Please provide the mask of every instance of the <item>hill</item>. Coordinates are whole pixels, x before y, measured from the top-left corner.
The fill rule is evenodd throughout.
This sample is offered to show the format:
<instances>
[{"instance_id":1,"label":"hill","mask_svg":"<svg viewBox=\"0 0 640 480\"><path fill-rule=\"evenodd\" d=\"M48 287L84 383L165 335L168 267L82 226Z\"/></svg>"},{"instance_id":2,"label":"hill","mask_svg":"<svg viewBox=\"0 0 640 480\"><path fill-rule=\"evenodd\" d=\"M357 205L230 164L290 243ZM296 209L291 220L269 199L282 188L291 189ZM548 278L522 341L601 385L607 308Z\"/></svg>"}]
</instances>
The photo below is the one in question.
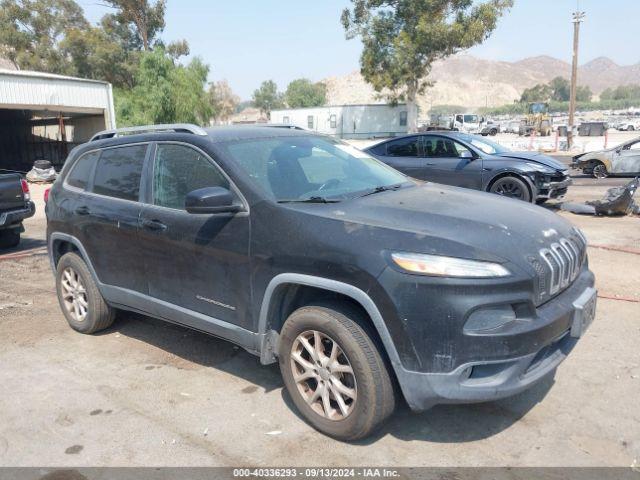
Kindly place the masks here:
<instances>
[{"instance_id":1,"label":"hill","mask_svg":"<svg viewBox=\"0 0 640 480\"><path fill-rule=\"evenodd\" d=\"M417 99L422 111L428 111L433 105L462 105L468 107L498 106L510 103L520 98L522 91L539 83L545 83L557 76L570 77L571 66L567 62L548 56L532 57L513 62L480 59L467 54L459 54L434 64L429 80L436 83ZM578 80L580 85L588 85L596 95L608 87L632 83L640 83L640 63L629 66L620 66L607 57L599 57L579 67ZM324 79L327 86L329 104L378 103L384 101L377 98L376 92L365 82L358 71L343 76Z\"/></svg>"}]
</instances>

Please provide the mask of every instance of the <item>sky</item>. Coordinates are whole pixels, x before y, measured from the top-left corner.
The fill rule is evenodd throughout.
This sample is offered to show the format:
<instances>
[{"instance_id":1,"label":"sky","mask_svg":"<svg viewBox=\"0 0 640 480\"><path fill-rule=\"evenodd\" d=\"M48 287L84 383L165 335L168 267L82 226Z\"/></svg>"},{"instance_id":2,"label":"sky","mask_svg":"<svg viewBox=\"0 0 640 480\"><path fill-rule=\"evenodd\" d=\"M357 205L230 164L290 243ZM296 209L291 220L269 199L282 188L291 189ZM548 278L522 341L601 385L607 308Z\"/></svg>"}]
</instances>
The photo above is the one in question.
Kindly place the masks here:
<instances>
[{"instance_id":1,"label":"sky","mask_svg":"<svg viewBox=\"0 0 640 480\"><path fill-rule=\"evenodd\" d=\"M302 77L317 81L330 76L343 75L359 69L360 43L358 39L346 40L339 18L342 10L350 4L349 0L167 0L166 27L162 37L166 43L180 39L188 40L192 56L198 56L211 66L209 81L227 79L233 90L243 99L248 99L263 80L273 79L283 91L291 80ZM496 29L487 41L466 52L483 59L514 61L538 55L548 55L567 61L571 60L572 34L571 13L578 7L587 14L581 28L579 60L581 64L601 56L607 56L620 65L640 63L639 41L637 36L640 13L640 0L519 0L515 0L513 8L500 20ZM98 0L78 0L89 20L96 23L110 9Z\"/></svg>"}]
</instances>

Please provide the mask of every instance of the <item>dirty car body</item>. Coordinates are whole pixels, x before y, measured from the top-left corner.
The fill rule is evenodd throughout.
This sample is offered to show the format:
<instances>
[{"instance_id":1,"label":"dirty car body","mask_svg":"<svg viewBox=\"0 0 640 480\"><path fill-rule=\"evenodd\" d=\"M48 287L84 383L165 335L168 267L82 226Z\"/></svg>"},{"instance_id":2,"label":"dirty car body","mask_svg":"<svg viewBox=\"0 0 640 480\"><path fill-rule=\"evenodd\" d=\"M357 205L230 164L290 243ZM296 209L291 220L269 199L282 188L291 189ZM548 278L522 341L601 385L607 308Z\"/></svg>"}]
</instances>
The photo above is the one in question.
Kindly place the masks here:
<instances>
[{"instance_id":1,"label":"dirty car body","mask_svg":"<svg viewBox=\"0 0 640 480\"><path fill-rule=\"evenodd\" d=\"M578 170L582 170L583 174L598 176L605 176L609 175L620 176L633 176L640 175L640 136L625 143L609 149L584 153L573 157L572 168Z\"/></svg>"},{"instance_id":2,"label":"dirty car body","mask_svg":"<svg viewBox=\"0 0 640 480\"><path fill-rule=\"evenodd\" d=\"M559 198L565 195L571 182L566 166L551 157L535 152L514 152L490 140L474 135L456 132L429 132L416 135L409 135L384 141L365 149L366 152L408 175L415 178L450 185L485 191L490 191L495 182L507 175L523 180L529 191L529 199L533 202Z\"/></svg>"},{"instance_id":3,"label":"dirty car body","mask_svg":"<svg viewBox=\"0 0 640 480\"><path fill-rule=\"evenodd\" d=\"M487 401L518 393L554 372L592 320L595 301L594 277L588 268L585 237L565 219L534 205L460 188L412 180L345 143L299 130L234 127L206 130L206 135L160 132L90 142L73 150L51 192L47 206L49 252L53 268L65 252L76 251L86 262L107 304L156 317L230 340L258 356L265 365L275 361L282 324L294 309L326 297L364 311L365 320L412 410L423 410L436 404ZM195 153L220 171L225 187L233 196L234 211L200 214L155 205L159 152L179 147ZM97 173L103 155L113 156L113 149L136 147L141 167L126 180L140 183L138 197L129 200L115 199L98 187ZM471 263L480 269L490 264L500 275L478 278L472 273L421 274L401 266L396 258L431 259L453 265ZM70 173L85 159L99 162L86 183L69 185ZM373 188L366 182L375 170L390 182Z\"/></svg>"}]
</instances>

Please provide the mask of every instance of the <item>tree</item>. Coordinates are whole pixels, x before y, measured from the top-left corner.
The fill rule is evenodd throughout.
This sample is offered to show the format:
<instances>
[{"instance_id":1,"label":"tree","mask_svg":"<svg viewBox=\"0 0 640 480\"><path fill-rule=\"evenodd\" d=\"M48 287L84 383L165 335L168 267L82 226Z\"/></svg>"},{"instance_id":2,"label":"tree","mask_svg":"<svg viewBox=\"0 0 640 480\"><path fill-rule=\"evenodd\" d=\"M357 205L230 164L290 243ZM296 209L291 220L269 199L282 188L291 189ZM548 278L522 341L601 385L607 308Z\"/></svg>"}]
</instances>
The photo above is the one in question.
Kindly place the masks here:
<instances>
[{"instance_id":1,"label":"tree","mask_svg":"<svg viewBox=\"0 0 640 480\"><path fill-rule=\"evenodd\" d=\"M284 106L283 99L283 95L277 91L277 84L272 80L266 80L268 81L263 81L259 88L253 92L252 101L253 105L270 118L270 113L272 109L282 108Z\"/></svg>"},{"instance_id":2,"label":"tree","mask_svg":"<svg viewBox=\"0 0 640 480\"><path fill-rule=\"evenodd\" d=\"M116 107L119 123L123 125L137 125L167 123L188 123L207 124L212 110L205 87L209 68L197 57L186 66L180 65L161 47L157 47L153 51L141 53L139 68L135 80L135 86L131 89L116 89L115 94Z\"/></svg>"},{"instance_id":3,"label":"tree","mask_svg":"<svg viewBox=\"0 0 640 480\"><path fill-rule=\"evenodd\" d=\"M549 86L552 92L551 96L552 100L559 101L569 101L570 97L570 88L571 90L570 82L566 79L559 76L554 78L549 82Z\"/></svg>"},{"instance_id":4,"label":"tree","mask_svg":"<svg viewBox=\"0 0 640 480\"><path fill-rule=\"evenodd\" d=\"M576 89L576 101L581 102L590 102L592 98L593 94L589 86L577 86Z\"/></svg>"},{"instance_id":5,"label":"tree","mask_svg":"<svg viewBox=\"0 0 640 480\"><path fill-rule=\"evenodd\" d=\"M17 67L21 69L28 69L63 74L73 74L74 70L71 60L64 54L60 47L67 31L75 29L85 29L90 26L83 14L82 10L74 0L0 0L0 55L8 59Z\"/></svg>"},{"instance_id":6,"label":"tree","mask_svg":"<svg viewBox=\"0 0 640 480\"><path fill-rule=\"evenodd\" d=\"M386 90L391 101L405 100L408 107L408 125L410 131L417 131L417 115L416 98L429 84L425 79L430 72L433 62L475 45L486 39L495 28L499 17L513 4L513 0L490 0L482 2L471 0L351 0L353 8L342 11L341 22L349 39L359 36L363 43L363 50L360 58L361 74L379 92Z\"/></svg>"},{"instance_id":7,"label":"tree","mask_svg":"<svg viewBox=\"0 0 640 480\"><path fill-rule=\"evenodd\" d=\"M551 100L553 93L553 91L549 85L543 84L538 84L533 87L524 90L521 96L520 101L525 103L534 102L547 102Z\"/></svg>"},{"instance_id":8,"label":"tree","mask_svg":"<svg viewBox=\"0 0 640 480\"><path fill-rule=\"evenodd\" d=\"M164 16L166 7L166 0L157 0L156 4L152 4L147 0L105 0L106 4L117 10L112 16L115 21L129 30L128 38L135 39L139 44L140 48L146 51L150 50L157 36L163 31L165 24Z\"/></svg>"},{"instance_id":9,"label":"tree","mask_svg":"<svg viewBox=\"0 0 640 480\"><path fill-rule=\"evenodd\" d=\"M284 97L286 104L291 108L300 108L321 106L326 103L326 85L320 82L314 83L307 79L299 79L293 80L287 87Z\"/></svg>"},{"instance_id":10,"label":"tree","mask_svg":"<svg viewBox=\"0 0 640 480\"><path fill-rule=\"evenodd\" d=\"M223 123L228 121L229 117L235 113L236 107L240 100L238 96L234 94L231 88L226 80L222 80L210 85L208 96L212 115L216 123Z\"/></svg>"}]
</instances>

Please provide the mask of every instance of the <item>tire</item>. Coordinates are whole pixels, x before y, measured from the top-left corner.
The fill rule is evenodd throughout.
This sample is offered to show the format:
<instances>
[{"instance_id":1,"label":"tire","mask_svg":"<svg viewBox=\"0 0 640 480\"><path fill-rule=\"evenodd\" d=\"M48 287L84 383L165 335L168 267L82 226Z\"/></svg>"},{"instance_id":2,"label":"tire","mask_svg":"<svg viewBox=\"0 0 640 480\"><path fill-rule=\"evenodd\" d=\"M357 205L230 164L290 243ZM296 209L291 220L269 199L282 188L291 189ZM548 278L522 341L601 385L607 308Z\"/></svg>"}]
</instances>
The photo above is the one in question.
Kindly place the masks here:
<instances>
[{"instance_id":1,"label":"tire","mask_svg":"<svg viewBox=\"0 0 640 480\"><path fill-rule=\"evenodd\" d=\"M279 346L279 364L286 388L297 409L312 426L324 434L340 440L349 441L368 436L390 416L395 408L395 394L388 368L372 336L367 333L366 321L358 311L339 304L327 304L306 306L294 311L285 322L281 331ZM323 394L315 399L323 385L330 385L326 397L330 408L326 409ZM307 373L313 376L297 383L294 377L294 368L297 374ZM318 338L324 355L311 355L309 351L313 351ZM322 364L323 360L328 362L336 345L338 349L337 362ZM351 366L351 373L342 373L332 370L331 366L339 365L343 371ZM306 367L297 361L295 357L305 359ZM304 346L301 338L306 338L308 347ZM342 393L345 385L350 394ZM321 358L320 366L313 358ZM342 400L342 407L337 397L338 393ZM335 388L336 383L340 385L341 391Z\"/></svg>"},{"instance_id":2,"label":"tire","mask_svg":"<svg viewBox=\"0 0 640 480\"><path fill-rule=\"evenodd\" d=\"M56 269L56 289L60 307L67 321L72 328L80 333L91 334L107 328L112 324L115 318L115 309L106 304L84 260L77 254L72 251L63 255L58 262ZM84 309L84 316L80 315Z\"/></svg>"},{"instance_id":3,"label":"tire","mask_svg":"<svg viewBox=\"0 0 640 480\"><path fill-rule=\"evenodd\" d=\"M629 125L627 129L627 131L634 131L635 129L636 128L632 125Z\"/></svg>"},{"instance_id":4,"label":"tire","mask_svg":"<svg viewBox=\"0 0 640 480\"><path fill-rule=\"evenodd\" d=\"M496 129L492 129L489 133L489 135L494 136L496 136L498 132L497 131Z\"/></svg>"},{"instance_id":5,"label":"tire","mask_svg":"<svg viewBox=\"0 0 640 480\"><path fill-rule=\"evenodd\" d=\"M13 248L17 246L20 242L21 235L19 229L8 229L4 230L0 230L0 248Z\"/></svg>"},{"instance_id":6,"label":"tire","mask_svg":"<svg viewBox=\"0 0 640 480\"><path fill-rule=\"evenodd\" d=\"M494 193L511 198L522 200L527 202L531 202L531 193L528 187L524 181L514 176L508 175L495 180L490 187L489 192Z\"/></svg>"},{"instance_id":7,"label":"tire","mask_svg":"<svg viewBox=\"0 0 640 480\"><path fill-rule=\"evenodd\" d=\"M602 179L607 178L609 174L605 165L601 162L594 162L594 165L592 169L592 176L597 179Z\"/></svg>"}]
</instances>

